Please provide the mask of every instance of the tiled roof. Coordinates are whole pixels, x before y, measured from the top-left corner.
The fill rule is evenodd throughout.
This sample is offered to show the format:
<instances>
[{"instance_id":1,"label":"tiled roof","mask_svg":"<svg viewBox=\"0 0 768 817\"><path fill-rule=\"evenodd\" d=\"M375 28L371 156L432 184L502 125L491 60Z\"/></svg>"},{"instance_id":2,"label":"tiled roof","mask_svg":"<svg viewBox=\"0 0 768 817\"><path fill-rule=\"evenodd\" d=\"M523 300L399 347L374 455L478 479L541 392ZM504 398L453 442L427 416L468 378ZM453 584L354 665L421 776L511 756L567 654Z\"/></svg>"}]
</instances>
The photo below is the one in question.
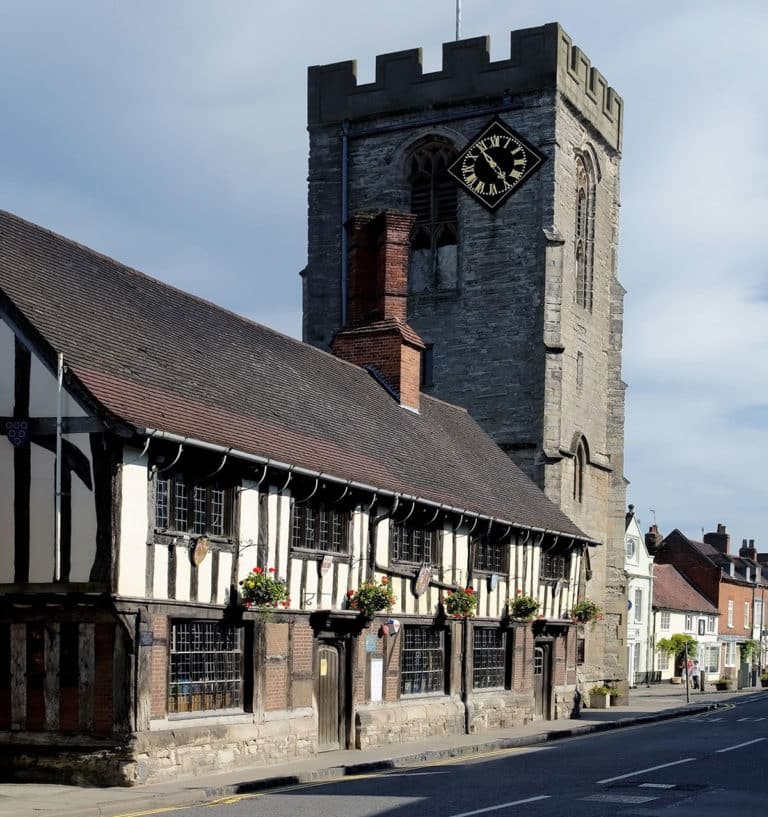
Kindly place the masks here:
<instances>
[{"instance_id":1,"label":"tiled roof","mask_svg":"<svg viewBox=\"0 0 768 817\"><path fill-rule=\"evenodd\" d=\"M713 605L691 585L681 573L672 564L654 564L653 596L653 608L658 609L663 609L688 612L703 613L714 615L719 613L718 609Z\"/></svg>"},{"instance_id":2,"label":"tiled roof","mask_svg":"<svg viewBox=\"0 0 768 817\"><path fill-rule=\"evenodd\" d=\"M688 539L691 545L715 565L721 568L724 579L733 579L743 582L755 583L755 562L736 555L723 553L713 546L707 543ZM733 564L734 576L729 572ZM765 583L761 580L760 585ZM749 580L747 577L749 572Z\"/></svg>"},{"instance_id":3,"label":"tiled roof","mask_svg":"<svg viewBox=\"0 0 768 817\"><path fill-rule=\"evenodd\" d=\"M532 527L544 528L585 538L583 533L515 466L463 409L423 396L420 415L401 408L366 371L149 277L82 246L0 210L0 290L53 351L63 353L67 366L104 410L140 430L152 428L270 458L323 473Z\"/></svg>"}]
</instances>

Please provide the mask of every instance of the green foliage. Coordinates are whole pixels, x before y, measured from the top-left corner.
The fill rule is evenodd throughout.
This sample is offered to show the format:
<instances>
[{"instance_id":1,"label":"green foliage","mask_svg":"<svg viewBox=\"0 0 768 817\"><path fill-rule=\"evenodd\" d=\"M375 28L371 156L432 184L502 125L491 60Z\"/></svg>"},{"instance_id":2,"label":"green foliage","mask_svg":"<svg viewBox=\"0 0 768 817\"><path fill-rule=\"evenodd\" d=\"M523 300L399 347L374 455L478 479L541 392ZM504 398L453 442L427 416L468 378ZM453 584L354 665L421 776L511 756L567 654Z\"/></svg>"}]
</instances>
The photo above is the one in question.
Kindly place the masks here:
<instances>
[{"instance_id":1,"label":"green foliage","mask_svg":"<svg viewBox=\"0 0 768 817\"><path fill-rule=\"evenodd\" d=\"M668 655L672 654L679 658L680 656L684 655L687 643L687 652L689 658L695 658L697 654L697 643L695 638L690 635L677 633L668 638L659 639L656 644L657 650Z\"/></svg>"},{"instance_id":2,"label":"green foliage","mask_svg":"<svg viewBox=\"0 0 768 817\"><path fill-rule=\"evenodd\" d=\"M471 617L474 615L477 602L477 598L472 587L468 587L465 589L460 589L453 591L449 591L443 601L444 606L447 613L454 618L462 619Z\"/></svg>"},{"instance_id":3,"label":"green foliage","mask_svg":"<svg viewBox=\"0 0 768 817\"><path fill-rule=\"evenodd\" d=\"M508 601L509 614L513 619L529 621L534 617L539 607L538 601L530 595L523 594L521 590L518 590L514 598Z\"/></svg>"},{"instance_id":4,"label":"green foliage","mask_svg":"<svg viewBox=\"0 0 768 817\"><path fill-rule=\"evenodd\" d=\"M602 618L602 610L596 603L588 599L581 599L575 604L570 613L572 620L579 623L585 623L597 621Z\"/></svg>"},{"instance_id":5,"label":"green foliage","mask_svg":"<svg viewBox=\"0 0 768 817\"><path fill-rule=\"evenodd\" d=\"M357 590L347 590L347 604L350 609L360 610L367 618L372 618L376 612L391 608L396 599L386 576L382 576L380 582L370 581L362 582Z\"/></svg>"},{"instance_id":6,"label":"green foliage","mask_svg":"<svg viewBox=\"0 0 768 817\"><path fill-rule=\"evenodd\" d=\"M290 604L286 581L281 577L275 575L275 568L271 567L265 572L261 567L256 566L245 579L240 582L240 596L245 607L264 611L281 606L287 608Z\"/></svg>"},{"instance_id":7,"label":"green foliage","mask_svg":"<svg viewBox=\"0 0 768 817\"><path fill-rule=\"evenodd\" d=\"M603 685L596 685L590 689L590 694L599 695L610 695L615 693L615 690L607 686Z\"/></svg>"},{"instance_id":8,"label":"green foliage","mask_svg":"<svg viewBox=\"0 0 768 817\"><path fill-rule=\"evenodd\" d=\"M755 655L757 654L759 647L758 641L753 640L749 640L739 645L742 664L743 663L750 663Z\"/></svg>"}]
</instances>

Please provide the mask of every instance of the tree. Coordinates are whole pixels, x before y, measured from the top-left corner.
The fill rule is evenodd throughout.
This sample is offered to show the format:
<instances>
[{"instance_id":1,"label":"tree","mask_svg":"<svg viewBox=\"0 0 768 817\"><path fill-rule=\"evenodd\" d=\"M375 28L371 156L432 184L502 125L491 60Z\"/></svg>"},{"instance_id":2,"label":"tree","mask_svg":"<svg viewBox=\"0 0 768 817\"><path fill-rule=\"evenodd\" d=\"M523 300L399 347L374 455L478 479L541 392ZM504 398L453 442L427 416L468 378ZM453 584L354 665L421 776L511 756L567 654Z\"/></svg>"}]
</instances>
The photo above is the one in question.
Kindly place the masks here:
<instances>
[{"instance_id":1,"label":"tree","mask_svg":"<svg viewBox=\"0 0 768 817\"><path fill-rule=\"evenodd\" d=\"M656 644L657 650L668 655L672 654L676 656L675 664L675 668L682 667L687 645L687 654L689 659L695 658L697 651L697 643L694 637L690 635L676 633L669 638L661 638Z\"/></svg>"}]
</instances>

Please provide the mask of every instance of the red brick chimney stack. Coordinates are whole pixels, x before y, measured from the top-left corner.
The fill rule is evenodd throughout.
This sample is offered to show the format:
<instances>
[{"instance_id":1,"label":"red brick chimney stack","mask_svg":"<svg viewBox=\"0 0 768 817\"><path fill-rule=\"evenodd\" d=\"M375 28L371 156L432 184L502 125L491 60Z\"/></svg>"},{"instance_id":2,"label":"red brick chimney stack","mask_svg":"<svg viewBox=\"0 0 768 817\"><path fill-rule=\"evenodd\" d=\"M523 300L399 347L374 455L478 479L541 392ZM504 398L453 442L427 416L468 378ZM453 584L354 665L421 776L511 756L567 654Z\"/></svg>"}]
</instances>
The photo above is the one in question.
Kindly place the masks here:
<instances>
[{"instance_id":1,"label":"red brick chimney stack","mask_svg":"<svg viewBox=\"0 0 768 817\"><path fill-rule=\"evenodd\" d=\"M709 544L716 548L719 552L725 555L729 555L730 551L730 535L726 531L726 525L718 523L716 532L710 532L705 534L703 538L705 543Z\"/></svg>"},{"instance_id":2,"label":"red brick chimney stack","mask_svg":"<svg viewBox=\"0 0 768 817\"><path fill-rule=\"evenodd\" d=\"M332 339L331 348L337 356L357 365L374 367L398 395L402 406L418 411L420 404L421 356L426 345L407 323L407 285L411 231L414 220L413 214L391 210L387 210L378 214L360 214L353 216L347 224L350 240L348 283L349 287L348 324Z\"/></svg>"}]
</instances>

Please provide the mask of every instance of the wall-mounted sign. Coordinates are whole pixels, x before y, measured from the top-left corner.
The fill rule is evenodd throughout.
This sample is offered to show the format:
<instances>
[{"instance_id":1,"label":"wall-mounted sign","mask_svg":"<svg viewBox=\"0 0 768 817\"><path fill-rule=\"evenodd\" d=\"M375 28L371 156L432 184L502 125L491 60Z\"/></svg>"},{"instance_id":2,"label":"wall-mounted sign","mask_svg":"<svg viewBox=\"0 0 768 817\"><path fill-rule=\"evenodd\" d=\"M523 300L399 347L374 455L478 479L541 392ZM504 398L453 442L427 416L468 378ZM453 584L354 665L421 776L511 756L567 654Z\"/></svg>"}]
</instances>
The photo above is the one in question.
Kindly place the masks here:
<instances>
[{"instance_id":1,"label":"wall-mounted sign","mask_svg":"<svg viewBox=\"0 0 768 817\"><path fill-rule=\"evenodd\" d=\"M365 640L365 653L375 653L377 650L377 644L378 638L374 635L366 635Z\"/></svg>"},{"instance_id":2,"label":"wall-mounted sign","mask_svg":"<svg viewBox=\"0 0 768 817\"><path fill-rule=\"evenodd\" d=\"M370 701L381 701L383 698L383 659L379 657L375 658L373 656L370 660Z\"/></svg>"},{"instance_id":3,"label":"wall-mounted sign","mask_svg":"<svg viewBox=\"0 0 768 817\"><path fill-rule=\"evenodd\" d=\"M326 554L321 561L319 570L321 575L325 576L331 568L333 561L330 555Z\"/></svg>"},{"instance_id":4,"label":"wall-mounted sign","mask_svg":"<svg viewBox=\"0 0 768 817\"><path fill-rule=\"evenodd\" d=\"M192 556L192 561L195 566L199 566L208 554L210 546L209 540L205 537L199 537L196 541Z\"/></svg>"},{"instance_id":5,"label":"wall-mounted sign","mask_svg":"<svg viewBox=\"0 0 768 817\"><path fill-rule=\"evenodd\" d=\"M488 578L488 587L491 592L495 591L498 585L499 581L499 575L493 572Z\"/></svg>"},{"instance_id":6,"label":"wall-mounted sign","mask_svg":"<svg viewBox=\"0 0 768 817\"><path fill-rule=\"evenodd\" d=\"M5 423L5 432L10 442L16 447L23 447L29 443L29 423L25 420L7 420Z\"/></svg>"},{"instance_id":7,"label":"wall-mounted sign","mask_svg":"<svg viewBox=\"0 0 768 817\"><path fill-rule=\"evenodd\" d=\"M420 569L415 581L414 593L417 597L423 595L428 588L432 573L431 565L423 564Z\"/></svg>"}]
</instances>

